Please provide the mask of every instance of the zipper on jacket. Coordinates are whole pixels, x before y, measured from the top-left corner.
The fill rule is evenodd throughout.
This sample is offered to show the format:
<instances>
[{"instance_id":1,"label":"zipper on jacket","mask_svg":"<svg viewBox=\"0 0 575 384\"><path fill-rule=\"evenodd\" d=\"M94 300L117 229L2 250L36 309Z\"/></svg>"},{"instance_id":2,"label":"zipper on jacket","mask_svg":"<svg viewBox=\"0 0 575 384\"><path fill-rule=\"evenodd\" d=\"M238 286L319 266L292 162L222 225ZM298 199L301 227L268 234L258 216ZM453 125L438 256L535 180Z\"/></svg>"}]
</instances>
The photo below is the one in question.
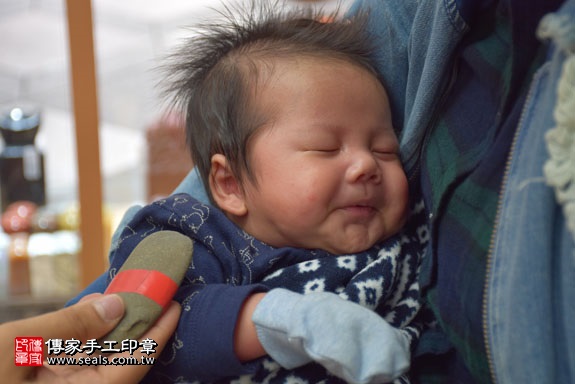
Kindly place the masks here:
<instances>
[{"instance_id":1,"label":"zipper on jacket","mask_svg":"<svg viewBox=\"0 0 575 384\"><path fill-rule=\"evenodd\" d=\"M505 166L504 173L498 196L498 201L493 229L491 235L487 256L482 308L484 342L491 380L492 384L497 384L497 379L493 360L492 351L489 341L488 312L489 310L489 284L492 270L493 256L496 234L501 218L501 214L503 202L503 198L506 190L513 156L516 151L517 142L525 120L526 111L528 106L531 102L536 85L532 82L529 90L524 102L516 131L513 138ZM534 73L532 79L537 79L540 73L546 65L544 65Z\"/></svg>"}]
</instances>

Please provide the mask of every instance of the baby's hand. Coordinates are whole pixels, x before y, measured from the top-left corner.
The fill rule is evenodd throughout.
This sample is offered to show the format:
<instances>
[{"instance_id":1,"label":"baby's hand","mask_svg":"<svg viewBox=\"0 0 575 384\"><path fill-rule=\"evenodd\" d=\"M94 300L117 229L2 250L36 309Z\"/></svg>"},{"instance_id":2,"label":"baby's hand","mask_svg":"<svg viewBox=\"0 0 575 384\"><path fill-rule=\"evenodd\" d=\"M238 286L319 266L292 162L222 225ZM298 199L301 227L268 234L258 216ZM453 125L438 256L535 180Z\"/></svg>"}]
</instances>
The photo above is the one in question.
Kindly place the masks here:
<instances>
[{"instance_id":1,"label":"baby's hand","mask_svg":"<svg viewBox=\"0 0 575 384\"><path fill-rule=\"evenodd\" d=\"M410 359L410 351L409 342L401 330L394 328L376 313L355 303L343 299L335 294L326 292L316 292L304 295L278 288L269 291L256 308L252 319L255 323L259 339L267 353L283 367L287 369L295 368L314 361L320 364L333 374L351 383L383 383L392 381L408 370Z\"/></svg>"}]
</instances>

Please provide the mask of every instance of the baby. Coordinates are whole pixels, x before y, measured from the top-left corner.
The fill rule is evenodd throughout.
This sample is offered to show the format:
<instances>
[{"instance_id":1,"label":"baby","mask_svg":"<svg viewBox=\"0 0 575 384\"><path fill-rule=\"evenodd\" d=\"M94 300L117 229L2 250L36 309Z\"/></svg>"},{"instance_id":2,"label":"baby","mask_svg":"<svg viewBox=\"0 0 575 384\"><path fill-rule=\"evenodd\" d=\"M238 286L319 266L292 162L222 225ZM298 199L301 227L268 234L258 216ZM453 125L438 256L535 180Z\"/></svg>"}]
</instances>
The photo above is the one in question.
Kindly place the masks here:
<instances>
[{"instance_id":1,"label":"baby","mask_svg":"<svg viewBox=\"0 0 575 384\"><path fill-rule=\"evenodd\" d=\"M266 7L208 28L187 41L172 57L167 78L174 105L185 113L188 144L211 203L203 203L186 194L177 194L142 208L122 231L117 247L111 252L110 280L140 240L159 230L176 230L194 239L194 258L175 297L184 306L178 328L158 363L146 378L151 382L233 382L378 382L393 381L408 370L411 351L422 327L414 320L420 309L417 275L427 236L422 204L411 198L399 155L398 141L392 124L388 96L374 68L370 41L364 34L364 17L324 22L304 11L278 12Z\"/></svg>"}]
</instances>

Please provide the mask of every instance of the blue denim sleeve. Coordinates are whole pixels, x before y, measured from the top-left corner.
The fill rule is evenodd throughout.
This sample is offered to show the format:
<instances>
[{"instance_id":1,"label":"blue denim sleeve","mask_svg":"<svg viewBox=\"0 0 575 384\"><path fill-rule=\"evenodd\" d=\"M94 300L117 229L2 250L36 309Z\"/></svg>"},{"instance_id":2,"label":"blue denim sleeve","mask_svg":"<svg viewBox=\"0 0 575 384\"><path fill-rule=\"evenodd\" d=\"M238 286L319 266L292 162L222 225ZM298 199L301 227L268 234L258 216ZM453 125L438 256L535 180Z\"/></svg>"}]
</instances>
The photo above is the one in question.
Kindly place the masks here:
<instances>
[{"instance_id":1,"label":"blue denim sleeve","mask_svg":"<svg viewBox=\"0 0 575 384\"><path fill-rule=\"evenodd\" d=\"M188 194L192 196L201 202L205 204L210 204L208 197L206 189L199 175L199 172L195 166L185 177L182 181L176 188L173 193L184 193Z\"/></svg>"}]
</instances>

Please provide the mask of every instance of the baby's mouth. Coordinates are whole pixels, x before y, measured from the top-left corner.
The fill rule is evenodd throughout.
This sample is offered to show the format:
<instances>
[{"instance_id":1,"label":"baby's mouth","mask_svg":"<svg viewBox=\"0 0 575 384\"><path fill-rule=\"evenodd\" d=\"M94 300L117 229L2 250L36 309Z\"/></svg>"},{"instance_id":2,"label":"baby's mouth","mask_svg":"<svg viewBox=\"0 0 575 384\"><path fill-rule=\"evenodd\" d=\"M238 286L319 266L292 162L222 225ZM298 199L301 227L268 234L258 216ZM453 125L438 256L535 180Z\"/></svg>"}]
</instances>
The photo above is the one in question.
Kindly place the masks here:
<instances>
[{"instance_id":1,"label":"baby's mouth","mask_svg":"<svg viewBox=\"0 0 575 384\"><path fill-rule=\"evenodd\" d=\"M369 205L359 204L353 204L355 205L344 206L343 210L354 217L361 218L367 218L372 216L376 211L376 210L373 206Z\"/></svg>"}]
</instances>

